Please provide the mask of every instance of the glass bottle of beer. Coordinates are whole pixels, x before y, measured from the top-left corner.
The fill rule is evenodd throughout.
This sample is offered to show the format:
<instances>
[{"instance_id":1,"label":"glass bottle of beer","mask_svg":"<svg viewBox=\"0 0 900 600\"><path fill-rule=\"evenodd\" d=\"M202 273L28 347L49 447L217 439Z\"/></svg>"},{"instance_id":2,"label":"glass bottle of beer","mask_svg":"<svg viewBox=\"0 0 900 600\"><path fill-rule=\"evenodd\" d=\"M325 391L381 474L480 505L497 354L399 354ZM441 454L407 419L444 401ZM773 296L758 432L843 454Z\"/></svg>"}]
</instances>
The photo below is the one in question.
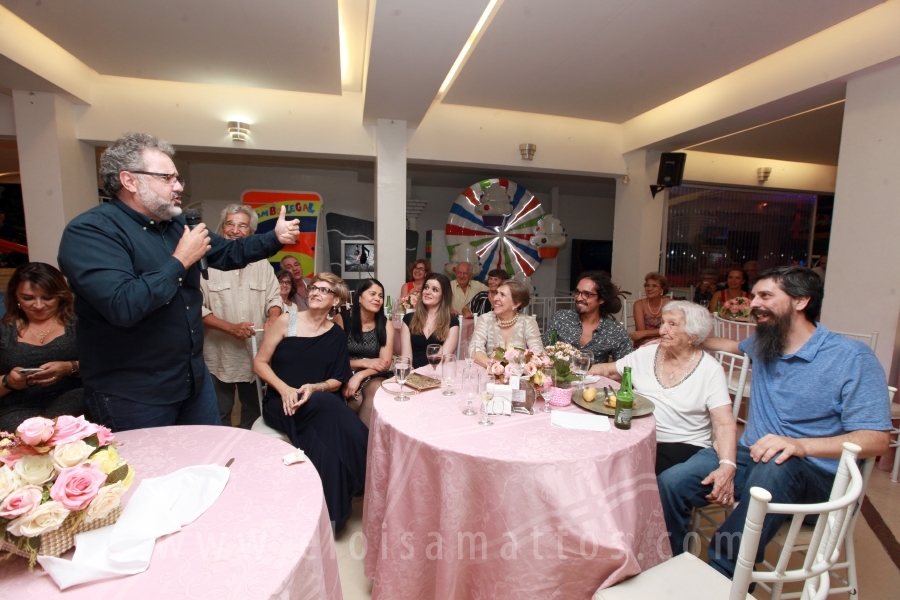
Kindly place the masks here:
<instances>
[{"instance_id":1,"label":"glass bottle of beer","mask_svg":"<svg viewBox=\"0 0 900 600\"><path fill-rule=\"evenodd\" d=\"M553 345L557 343L558 339L558 335L556 330L551 330L550 335L550 345Z\"/></svg>"},{"instance_id":2,"label":"glass bottle of beer","mask_svg":"<svg viewBox=\"0 0 900 600\"><path fill-rule=\"evenodd\" d=\"M624 369L622 384L616 395L617 398L614 419L614 424L616 428L627 430L631 428L632 414L634 398L631 376L631 367L626 366Z\"/></svg>"},{"instance_id":3,"label":"glass bottle of beer","mask_svg":"<svg viewBox=\"0 0 900 600\"><path fill-rule=\"evenodd\" d=\"M389 317L387 318L391 318L392 314L393 308L390 295L389 297L388 295L384 306L385 314Z\"/></svg>"}]
</instances>

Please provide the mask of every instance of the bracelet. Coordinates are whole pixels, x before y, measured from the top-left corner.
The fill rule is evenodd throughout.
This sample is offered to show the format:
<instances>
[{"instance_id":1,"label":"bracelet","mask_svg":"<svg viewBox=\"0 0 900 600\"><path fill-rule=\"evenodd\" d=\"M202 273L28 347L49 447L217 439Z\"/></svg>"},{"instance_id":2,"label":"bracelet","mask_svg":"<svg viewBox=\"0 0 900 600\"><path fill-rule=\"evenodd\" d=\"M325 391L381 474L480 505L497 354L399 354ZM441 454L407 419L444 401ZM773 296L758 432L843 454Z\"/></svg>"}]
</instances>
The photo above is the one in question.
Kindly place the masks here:
<instances>
[{"instance_id":1,"label":"bracelet","mask_svg":"<svg viewBox=\"0 0 900 600\"><path fill-rule=\"evenodd\" d=\"M71 362L70 360L71 367L71 371L69 375L70 377L76 374L79 370L79 366L77 361L73 360Z\"/></svg>"},{"instance_id":2,"label":"bracelet","mask_svg":"<svg viewBox=\"0 0 900 600\"><path fill-rule=\"evenodd\" d=\"M722 459L718 461L720 465L724 464L732 466L736 471L737 469L737 464L733 461L726 459Z\"/></svg>"},{"instance_id":3,"label":"bracelet","mask_svg":"<svg viewBox=\"0 0 900 600\"><path fill-rule=\"evenodd\" d=\"M7 381L8 373L7 375L3 375L2 379L0 379L0 386L10 391L14 391L13 388L9 387L7 383Z\"/></svg>"}]
</instances>

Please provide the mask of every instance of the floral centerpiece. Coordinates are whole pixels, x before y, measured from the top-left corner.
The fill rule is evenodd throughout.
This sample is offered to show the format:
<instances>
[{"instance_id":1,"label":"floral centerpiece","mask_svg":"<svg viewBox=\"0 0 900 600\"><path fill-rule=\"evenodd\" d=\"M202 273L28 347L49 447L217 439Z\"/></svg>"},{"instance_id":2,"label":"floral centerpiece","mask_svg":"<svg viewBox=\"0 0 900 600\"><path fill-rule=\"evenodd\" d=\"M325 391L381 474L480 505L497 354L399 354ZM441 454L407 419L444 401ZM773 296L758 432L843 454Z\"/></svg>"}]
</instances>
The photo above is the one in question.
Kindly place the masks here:
<instances>
[{"instance_id":1,"label":"floral centerpiece","mask_svg":"<svg viewBox=\"0 0 900 600\"><path fill-rule=\"evenodd\" d=\"M578 379L571 369L572 363L572 359L579 351L571 345L565 342L558 342L547 347L545 350L556 371L558 384L563 383L570 383Z\"/></svg>"},{"instance_id":2,"label":"floral centerpiece","mask_svg":"<svg viewBox=\"0 0 900 600\"><path fill-rule=\"evenodd\" d=\"M120 512L121 497L133 481L134 471L118 454L114 437L108 428L88 422L84 417L61 416L53 420L40 417L28 419L18 427L15 434L0 431L0 541L7 557L16 554L29 557L32 567L38 554L57 556L72 547L74 534L114 523Z\"/></svg>"},{"instance_id":3,"label":"floral centerpiece","mask_svg":"<svg viewBox=\"0 0 900 600\"><path fill-rule=\"evenodd\" d=\"M750 299L741 296L728 300L723 304L719 303L718 313L722 318L731 320L748 322L751 318L751 312Z\"/></svg>"},{"instance_id":4,"label":"floral centerpiece","mask_svg":"<svg viewBox=\"0 0 900 600\"><path fill-rule=\"evenodd\" d=\"M528 383L534 387L541 388L544 382L544 377L541 368L551 365L551 360L545 354L522 348L512 346L508 347L498 346L491 353L488 368L489 375L493 376L497 382L506 383L521 369L520 381Z\"/></svg>"},{"instance_id":5,"label":"floral centerpiece","mask_svg":"<svg viewBox=\"0 0 900 600\"><path fill-rule=\"evenodd\" d=\"M415 291L411 291L407 296L401 297L397 304L397 308L399 308L406 312L414 310L418 302L419 298L419 293Z\"/></svg>"}]
</instances>

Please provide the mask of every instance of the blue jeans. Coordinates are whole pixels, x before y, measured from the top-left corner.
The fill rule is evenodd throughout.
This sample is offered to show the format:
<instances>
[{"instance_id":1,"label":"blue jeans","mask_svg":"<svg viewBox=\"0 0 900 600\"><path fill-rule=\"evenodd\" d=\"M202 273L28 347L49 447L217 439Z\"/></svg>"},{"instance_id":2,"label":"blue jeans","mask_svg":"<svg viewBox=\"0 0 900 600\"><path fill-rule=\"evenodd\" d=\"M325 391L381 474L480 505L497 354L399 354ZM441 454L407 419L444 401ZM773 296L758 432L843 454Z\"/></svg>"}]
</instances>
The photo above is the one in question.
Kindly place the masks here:
<instances>
[{"instance_id":1,"label":"blue jeans","mask_svg":"<svg viewBox=\"0 0 900 600\"><path fill-rule=\"evenodd\" d=\"M210 374L206 370L204 382L199 392L187 400L162 405L141 403L127 398L107 394L98 391L92 392L86 391L84 399L93 420L109 428L114 432L175 425L222 425L219 414L217 397L214 390Z\"/></svg>"},{"instance_id":2,"label":"blue jeans","mask_svg":"<svg viewBox=\"0 0 900 600\"><path fill-rule=\"evenodd\" d=\"M833 484L834 475L819 468L800 458L791 458L778 466L772 458L768 463L754 462L747 447L738 445L737 472L734 482L734 496L740 503L714 534L709 549L710 565L728 577L733 576L750 497L749 491L753 487L761 487L770 492L774 503L796 503L807 504L827 501ZM670 533L673 554L677 555L685 551L692 508L710 505L705 496L711 492L712 485L701 485L701 481L719 467L718 456L713 448L705 448L684 463L672 467L657 477L667 529ZM756 558L757 563L763 559L765 547L789 515L768 514L765 519L760 543Z\"/></svg>"}]
</instances>

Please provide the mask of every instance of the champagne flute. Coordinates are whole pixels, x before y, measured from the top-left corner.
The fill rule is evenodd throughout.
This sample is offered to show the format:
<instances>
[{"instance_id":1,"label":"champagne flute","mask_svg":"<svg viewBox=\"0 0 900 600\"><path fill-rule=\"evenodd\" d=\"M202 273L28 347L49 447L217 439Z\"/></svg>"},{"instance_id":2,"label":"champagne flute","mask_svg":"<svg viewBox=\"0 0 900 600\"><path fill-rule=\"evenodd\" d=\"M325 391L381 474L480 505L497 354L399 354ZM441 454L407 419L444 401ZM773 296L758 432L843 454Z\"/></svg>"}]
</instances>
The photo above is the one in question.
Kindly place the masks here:
<instances>
[{"instance_id":1,"label":"champagne flute","mask_svg":"<svg viewBox=\"0 0 900 600\"><path fill-rule=\"evenodd\" d=\"M551 366L547 367L543 367L542 372L545 378L542 388L542 396L544 400L544 406L542 411L547 413L551 412L551 406L550 401L553 394L553 389L556 384L556 369Z\"/></svg>"},{"instance_id":2,"label":"champagne flute","mask_svg":"<svg viewBox=\"0 0 900 600\"><path fill-rule=\"evenodd\" d=\"M479 425L490 426L494 424L490 419L488 413L488 407L494 395L493 390L493 383L489 382L489 378L485 378L484 382L479 382L479 395L481 402L481 417L478 423Z\"/></svg>"},{"instance_id":3,"label":"champagne flute","mask_svg":"<svg viewBox=\"0 0 900 600\"><path fill-rule=\"evenodd\" d=\"M410 359L407 357L395 357L393 365L393 371L396 379L400 386L400 395L394 398L395 400L400 402L409 400L409 397L404 395L403 390L403 386L406 382L410 373L411 369Z\"/></svg>"},{"instance_id":4,"label":"champagne flute","mask_svg":"<svg viewBox=\"0 0 900 600\"><path fill-rule=\"evenodd\" d=\"M441 355L442 345L438 344L429 344L426 349L426 357L429 364L431 364L433 373L433 377L436 377L436 370L437 366L441 361Z\"/></svg>"},{"instance_id":5,"label":"champagne flute","mask_svg":"<svg viewBox=\"0 0 900 600\"><path fill-rule=\"evenodd\" d=\"M573 359L574 373L580 376L581 379L580 384L580 389L584 391L584 380L593 362L593 352L579 352Z\"/></svg>"},{"instance_id":6,"label":"champagne flute","mask_svg":"<svg viewBox=\"0 0 900 600\"><path fill-rule=\"evenodd\" d=\"M462 413L467 416L473 416L478 414L473 408L474 402L479 393L479 388L480 374L477 369L471 368L464 371L462 377L462 392L465 397L466 405Z\"/></svg>"},{"instance_id":7,"label":"champagne flute","mask_svg":"<svg viewBox=\"0 0 900 600\"><path fill-rule=\"evenodd\" d=\"M447 388L443 395L446 396L454 396L455 394L452 390L452 386L457 370L457 363L456 356L452 354L445 354L442 358L442 379Z\"/></svg>"}]
</instances>

